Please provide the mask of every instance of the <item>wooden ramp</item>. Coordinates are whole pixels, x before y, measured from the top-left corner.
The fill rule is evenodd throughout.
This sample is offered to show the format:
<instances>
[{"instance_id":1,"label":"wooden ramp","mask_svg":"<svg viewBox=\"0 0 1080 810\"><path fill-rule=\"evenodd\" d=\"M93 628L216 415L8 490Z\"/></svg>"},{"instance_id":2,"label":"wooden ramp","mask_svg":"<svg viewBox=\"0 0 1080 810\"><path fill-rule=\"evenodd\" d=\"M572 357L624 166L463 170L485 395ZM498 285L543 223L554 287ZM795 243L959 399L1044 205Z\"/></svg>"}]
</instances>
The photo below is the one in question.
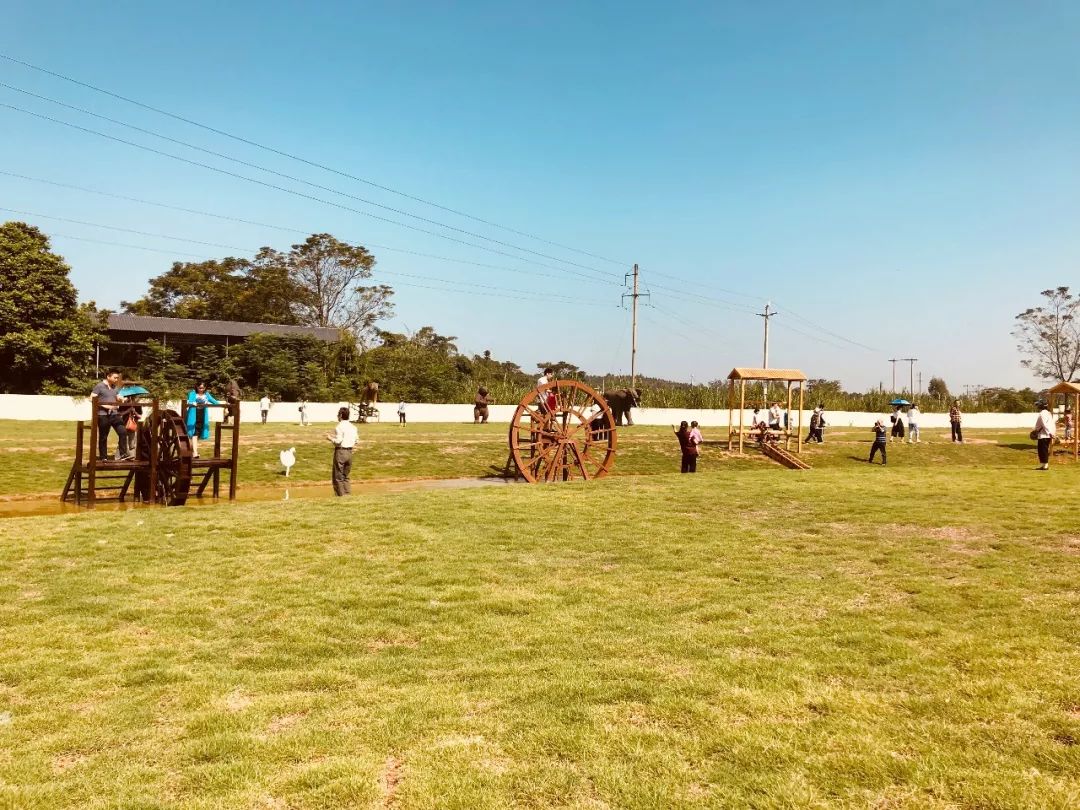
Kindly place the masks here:
<instances>
[{"instance_id":1,"label":"wooden ramp","mask_svg":"<svg viewBox=\"0 0 1080 810\"><path fill-rule=\"evenodd\" d=\"M775 444L765 442L761 446L762 451L766 456L780 464L791 469L798 469L802 470L811 469L810 465L797 456Z\"/></svg>"}]
</instances>

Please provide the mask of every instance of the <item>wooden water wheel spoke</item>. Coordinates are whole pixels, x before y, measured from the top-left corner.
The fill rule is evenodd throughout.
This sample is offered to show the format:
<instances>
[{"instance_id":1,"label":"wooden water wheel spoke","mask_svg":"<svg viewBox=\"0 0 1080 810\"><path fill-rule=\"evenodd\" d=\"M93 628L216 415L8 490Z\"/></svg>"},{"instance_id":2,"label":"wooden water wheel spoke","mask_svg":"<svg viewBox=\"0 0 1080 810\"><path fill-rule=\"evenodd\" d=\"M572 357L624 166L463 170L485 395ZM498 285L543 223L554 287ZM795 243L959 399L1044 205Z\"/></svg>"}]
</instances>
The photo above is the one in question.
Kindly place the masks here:
<instances>
[{"instance_id":1,"label":"wooden water wheel spoke","mask_svg":"<svg viewBox=\"0 0 1080 810\"><path fill-rule=\"evenodd\" d=\"M591 480L606 475L613 466L617 440L612 413L605 400L589 386L574 380L559 380L531 391L522 398L513 417L509 434L511 457L520 475L530 482L545 481ZM555 407L551 413L541 413L538 397L546 398L552 391L555 395Z\"/></svg>"}]
</instances>

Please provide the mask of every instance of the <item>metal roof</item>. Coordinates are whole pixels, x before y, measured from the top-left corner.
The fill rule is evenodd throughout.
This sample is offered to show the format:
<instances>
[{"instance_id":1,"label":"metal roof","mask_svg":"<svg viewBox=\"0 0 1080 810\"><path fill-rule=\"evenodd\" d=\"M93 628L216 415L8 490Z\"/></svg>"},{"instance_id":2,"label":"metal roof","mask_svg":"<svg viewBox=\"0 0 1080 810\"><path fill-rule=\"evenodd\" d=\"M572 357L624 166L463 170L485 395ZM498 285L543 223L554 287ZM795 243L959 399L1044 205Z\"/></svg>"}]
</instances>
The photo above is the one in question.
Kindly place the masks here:
<instances>
[{"instance_id":1,"label":"metal roof","mask_svg":"<svg viewBox=\"0 0 1080 810\"><path fill-rule=\"evenodd\" d=\"M728 376L728 379L797 381L806 381L807 377L804 373L796 369L774 369L752 368L734 368Z\"/></svg>"},{"instance_id":2,"label":"metal roof","mask_svg":"<svg viewBox=\"0 0 1080 810\"><path fill-rule=\"evenodd\" d=\"M156 334L246 337L258 333L281 335L309 335L326 342L337 342L341 336L341 330L327 327L313 327L212 320L188 319L121 314L108 315L108 329L112 331Z\"/></svg>"}]
</instances>

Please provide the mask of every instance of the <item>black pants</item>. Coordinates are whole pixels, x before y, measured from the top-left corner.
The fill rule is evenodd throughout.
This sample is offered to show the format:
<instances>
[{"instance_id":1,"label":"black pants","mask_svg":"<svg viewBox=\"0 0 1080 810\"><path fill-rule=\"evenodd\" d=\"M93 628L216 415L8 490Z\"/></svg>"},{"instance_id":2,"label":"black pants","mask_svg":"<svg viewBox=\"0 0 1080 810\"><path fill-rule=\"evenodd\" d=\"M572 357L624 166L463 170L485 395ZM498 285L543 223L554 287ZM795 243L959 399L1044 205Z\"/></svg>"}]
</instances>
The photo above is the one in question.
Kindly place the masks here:
<instances>
[{"instance_id":1,"label":"black pants","mask_svg":"<svg viewBox=\"0 0 1080 810\"><path fill-rule=\"evenodd\" d=\"M886 450L887 445L882 442L875 441L872 446L868 461L872 463L877 453L880 452L882 460L882 464L885 465L887 457Z\"/></svg>"},{"instance_id":2,"label":"black pants","mask_svg":"<svg viewBox=\"0 0 1080 810\"><path fill-rule=\"evenodd\" d=\"M267 421L268 411L261 411L261 420L264 425Z\"/></svg>"},{"instance_id":3,"label":"black pants","mask_svg":"<svg viewBox=\"0 0 1080 810\"><path fill-rule=\"evenodd\" d=\"M351 485L350 476L352 463L353 449L336 447L333 455L332 478L335 495L340 496L351 494Z\"/></svg>"},{"instance_id":4,"label":"black pants","mask_svg":"<svg viewBox=\"0 0 1080 810\"><path fill-rule=\"evenodd\" d=\"M1053 440L1050 438L1041 438L1037 440L1037 447L1038 457L1040 464L1048 464L1050 455L1050 448Z\"/></svg>"},{"instance_id":5,"label":"black pants","mask_svg":"<svg viewBox=\"0 0 1080 810\"><path fill-rule=\"evenodd\" d=\"M951 433L952 441L957 442L962 442L963 440L962 436L961 423L959 422L951 422Z\"/></svg>"},{"instance_id":6,"label":"black pants","mask_svg":"<svg viewBox=\"0 0 1080 810\"><path fill-rule=\"evenodd\" d=\"M809 433L805 441L808 443L815 441L819 443L823 442L822 432L822 428L810 428Z\"/></svg>"},{"instance_id":7,"label":"black pants","mask_svg":"<svg viewBox=\"0 0 1080 810\"><path fill-rule=\"evenodd\" d=\"M689 453L682 453L681 473L696 473L697 454Z\"/></svg>"},{"instance_id":8,"label":"black pants","mask_svg":"<svg viewBox=\"0 0 1080 810\"><path fill-rule=\"evenodd\" d=\"M104 459L108 456L107 446L110 430L115 430L118 437L118 444L117 457L128 455L128 435L124 425L124 420L117 410L110 412L98 415L98 459Z\"/></svg>"},{"instance_id":9,"label":"black pants","mask_svg":"<svg viewBox=\"0 0 1080 810\"><path fill-rule=\"evenodd\" d=\"M406 414L402 412L398 414L399 418L399 424L406 424Z\"/></svg>"}]
</instances>

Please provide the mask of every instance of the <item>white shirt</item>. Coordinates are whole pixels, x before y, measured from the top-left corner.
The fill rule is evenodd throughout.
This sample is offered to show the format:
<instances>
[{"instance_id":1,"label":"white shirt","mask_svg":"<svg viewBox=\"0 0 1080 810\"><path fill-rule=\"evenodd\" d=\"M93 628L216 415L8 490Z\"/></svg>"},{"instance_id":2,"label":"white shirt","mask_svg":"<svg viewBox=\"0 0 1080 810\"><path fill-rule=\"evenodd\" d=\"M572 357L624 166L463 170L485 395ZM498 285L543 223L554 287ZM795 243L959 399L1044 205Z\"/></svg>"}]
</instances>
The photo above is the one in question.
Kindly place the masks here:
<instances>
[{"instance_id":1,"label":"white shirt","mask_svg":"<svg viewBox=\"0 0 1080 810\"><path fill-rule=\"evenodd\" d=\"M352 423L346 420L342 420L337 423L334 437L332 440L334 444L342 448L349 449L353 449L358 442L358 434L356 426Z\"/></svg>"},{"instance_id":2,"label":"white shirt","mask_svg":"<svg viewBox=\"0 0 1080 810\"><path fill-rule=\"evenodd\" d=\"M1039 414L1035 429L1038 431L1038 438L1043 439L1050 438L1054 438L1056 427L1054 417L1047 409L1043 409Z\"/></svg>"},{"instance_id":3,"label":"white shirt","mask_svg":"<svg viewBox=\"0 0 1080 810\"><path fill-rule=\"evenodd\" d=\"M779 406L774 406L769 409L768 413L770 422L779 423L781 419L781 411Z\"/></svg>"},{"instance_id":4,"label":"white shirt","mask_svg":"<svg viewBox=\"0 0 1080 810\"><path fill-rule=\"evenodd\" d=\"M921 414L918 408L912 405L908 412L908 418L909 424L913 425L917 424Z\"/></svg>"},{"instance_id":5,"label":"white shirt","mask_svg":"<svg viewBox=\"0 0 1080 810\"><path fill-rule=\"evenodd\" d=\"M397 409L397 414L401 414L405 413L406 409L406 403L401 401Z\"/></svg>"},{"instance_id":6,"label":"white shirt","mask_svg":"<svg viewBox=\"0 0 1080 810\"><path fill-rule=\"evenodd\" d=\"M270 408L270 399L265 396L259 400L260 410L264 411L268 411Z\"/></svg>"}]
</instances>

